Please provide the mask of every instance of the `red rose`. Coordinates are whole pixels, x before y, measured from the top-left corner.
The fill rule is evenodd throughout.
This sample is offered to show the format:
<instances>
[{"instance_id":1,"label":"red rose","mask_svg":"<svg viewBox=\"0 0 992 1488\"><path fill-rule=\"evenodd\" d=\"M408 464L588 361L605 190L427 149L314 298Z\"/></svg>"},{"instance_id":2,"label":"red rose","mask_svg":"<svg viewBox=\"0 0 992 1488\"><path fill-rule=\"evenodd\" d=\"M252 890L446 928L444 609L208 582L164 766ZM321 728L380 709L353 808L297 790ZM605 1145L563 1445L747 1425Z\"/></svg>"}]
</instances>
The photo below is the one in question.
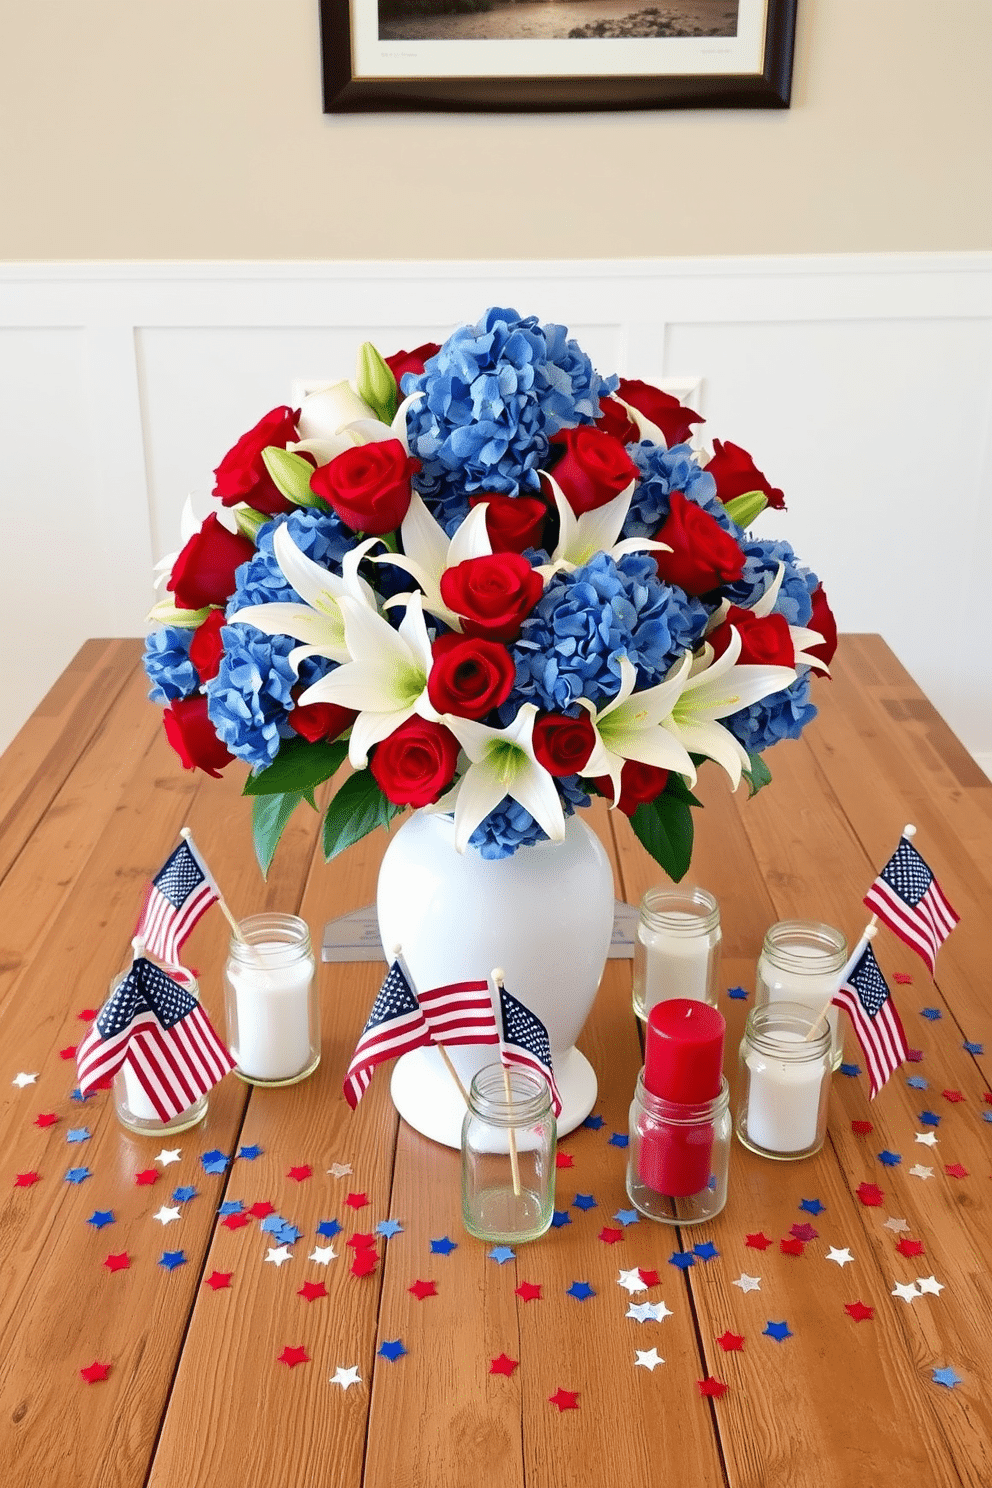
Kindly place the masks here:
<instances>
[{"instance_id":1,"label":"red rose","mask_svg":"<svg viewBox=\"0 0 992 1488\"><path fill-rule=\"evenodd\" d=\"M539 600L543 591L543 581L521 554L498 553L466 560L443 572L440 582L440 593L445 604L461 617L465 634L495 641L510 641L519 636L523 620Z\"/></svg>"},{"instance_id":2,"label":"red rose","mask_svg":"<svg viewBox=\"0 0 992 1488\"><path fill-rule=\"evenodd\" d=\"M286 406L281 406L270 411L229 450L214 472L216 481L212 494L220 498L225 507L246 502L254 509L270 515L294 510L294 506L280 493L270 477L262 458L262 451L271 445L283 448L297 439L296 422L300 414Z\"/></svg>"},{"instance_id":3,"label":"red rose","mask_svg":"<svg viewBox=\"0 0 992 1488\"><path fill-rule=\"evenodd\" d=\"M714 439L714 454L705 468L715 478L718 498L725 503L737 496L757 490L764 493L770 507L785 510L785 499L781 489L772 487L765 476L756 468L750 454L732 443Z\"/></svg>"},{"instance_id":4,"label":"red rose","mask_svg":"<svg viewBox=\"0 0 992 1488\"><path fill-rule=\"evenodd\" d=\"M217 676L224 651L220 631L227 622L223 610L215 608L194 633L190 644L189 657L202 684Z\"/></svg>"},{"instance_id":5,"label":"red rose","mask_svg":"<svg viewBox=\"0 0 992 1488\"><path fill-rule=\"evenodd\" d=\"M453 634L441 637L433 643L433 664L427 683L429 700L438 711L478 720L507 700L515 679L515 663L504 645L496 641Z\"/></svg>"},{"instance_id":6,"label":"red rose","mask_svg":"<svg viewBox=\"0 0 992 1488\"><path fill-rule=\"evenodd\" d=\"M668 447L690 440L692 425L704 422L702 417L684 405L675 397L642 381L634 379L620 379L617 390L617 396L633 407L661 429Z\"/></svg>"},{"instance_id":7,"label":"red rose","mask_svg":"<svg viewBox=\"0 0 992 1488\"><path fill-rule=\"evenodd\" d=\"M410 351L401 350L383 359L393 374L398 388L403 375L409 371L418 375L424 372L426 361L437 354L441 348L438 343L425 343Z\"/></svg>"},{"instance_id":8,"label":"red rose","mask_svg":"<svg viewBox=\"0 0 992 1488\"><path fill-rule=\"evenodd\" d=\"M236 569L255 555L255 548L250 539L228 531L214 514L210 514L178 555L166 587L174 593L177 607L194 610L213 605L223 605L234 591Z\"/></svg>"},{"instance_id":9,"label":"red rose","mask_svg":"<svg viewBox=\"0 0 992 1488\"><path fill-rule=\"evenodd\" d=\"M218 779L221 771L234 758L217 736L207 714L207 698L201 693L176 701L162 715L167 740L178 755L185 769L200 769Z\"/></svg>"},{"instance_id":10,"label":"red rose","mask_svg":"<svg viewBox=\"0 0 992 1488\"><path fill-rule=\"evenodd\" d=\"M837 644L837 631L836 622L827 600L825 592L821 584L812 594L812 616L809 622L809 628L824 636L823 643L804 648L807 654L814 656L828 665L836 652Z\"/></svg>"},{"instance_id":11,"label":"red rose","mask_svg":"<svg viewBox=\"0 0 992 1488\"><path fill-rule=\"evenodd\" d=\"M636 478L638 471L618 439L594 426L586 425L564 431L553 437L552 444L564 446L564 453L553 469L553 476L576 515L598 508L616 497Z\"/></svg>"},{"instance_id":12,"label":"red rose","mask_svg":"<svg viewBox=\"0 0 992 1488\"><path fill-rule=\"evenodd\" d=\"M692 595L701 595L741 577L744 567L744 556L733 536L724 530L713 516L679 492L672 492L670 499L670 514L655 536L673 551L653 553L661 577Z\"/></svg>"},{"instance_id":13,"label":"red rose","mask_svg":"<svg viewBox=\"0 0 992 1488\"><path fill-rule=\"evenodd\" d=\"M737 629L741 639L741 649L737 664L775 665L793 667L795 663L795 652L787 620L776 612L760 618L749 610L732 605L725 619L706 639L712 646L716 657L721 656L730 642L732 626Z\"/></svg>"},{"instance_id":14,"label":"red rose","mask_svg":"<svg viewBox=\"0 0 992 1488\"><path fill-rule=\"evenodd\" d=\"M611 435L624 445L634 442L639 442L641 437L638 425L631 417L626 407L614 397L600 397L600 415L595 426Z\"/></svg>"},{"instance_id":15,"label":"red rose","mask_svg":"<svg viewBox=\"0 0 992 1488\"><path fill-rule=\"evenodd\" d=\"M540 764L554 776L564 777L580 773L589 760L596 740L595 731L589 714L583 710L579 717L573 718L551 713L540 714L535 720L533 732L534 753Z\"/></svg>"},{"instance_id":16,"label":"red rose","mask_svg":"<svg viewBox=\"0 0 992 1488\"><path fill-rule=\"evenodd\" d=\"M352 724L357 716L356 711L330 703L315 703L301 707L297 704L287 716L287 723L299 735L311 743L323 740L330 741L337 739L342 732Z\"/></svg>"},{"instance_id":17,"label":"red rose","mask_svg":"<svg viewBox=\"0 0 992 1488\"><path fill-rule=\"evenodd\" d=\"M385 795L394 803L419 807L435 802L450 784L454 776L460 747L454 735L441 724L423 719L415 715L407 720L375 747L370 762L372 775Z\"/></svg>"},{"instance_id":18,"label":"red rose","mask_svg":"<svg viewBox=\"0 0 992 1488\"><path fill-rule=\"evenodd\" d=\"M521 552L528 547L539 547L543 534L544 524L548 514L546 505L536 498L516 497L494 494L485 494L469 497L470 506L474 507L482 503L487 503L486 528L493 552Z\"/></svg>"},{"instance_id":19,"label":"red rose","mask_svg":"<svg viewBox=\"0 0 992 1488\"><path fill-rule=\"evenodd\" d=\"M310 484L312 490L330 504L341 518L353 531L378 536L398 528L408 510L411 498L410 476L421 469L420 462L408 454L401 441L392 439L358 446L344 452L314 472Z\"/></svg>"},{"instance_id":20,"label":"red rose","mask_svg":"<svg viewBox=\"0 0 992 1488\"><path fill-rule=\"evenodd\" d=\"M668 770L635 760L625 760L621 773L621 790L616 809L631 817L640 805L654 800L663 793L669 774ZM612 801L614 789L612 780L608 777L596 777L593 782L604 796Z\"/></svg>"}]
</instances>

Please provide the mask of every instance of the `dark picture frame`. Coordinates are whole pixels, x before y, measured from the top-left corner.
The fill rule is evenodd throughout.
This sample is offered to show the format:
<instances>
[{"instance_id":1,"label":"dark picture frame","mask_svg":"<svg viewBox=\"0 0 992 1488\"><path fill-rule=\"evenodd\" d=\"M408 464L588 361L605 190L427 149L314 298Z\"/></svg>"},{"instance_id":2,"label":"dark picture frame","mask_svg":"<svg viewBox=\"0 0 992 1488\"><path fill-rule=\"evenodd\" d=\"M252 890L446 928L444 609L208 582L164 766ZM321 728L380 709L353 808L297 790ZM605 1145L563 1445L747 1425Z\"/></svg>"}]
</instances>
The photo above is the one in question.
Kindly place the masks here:
<instances>
[{"instance_id":1,"label":"dark picture frame","mask_svg":"<svg viewBox=\"0 0 992 1488\"><path fill-rule=\"evenodd\" d=\"M787 108L790 103L797 5L798 0L766 0L764 42L760 68L747 72L694 72L622 73L573 76L492 75L419 76L355 76L352 7L375 5L377 0L320 0L323 101L324 113L427 111L432 112L480 112L599 111L686 108ZM581 45L604 49L607 59L610 42L592 40ZM642 45L665 46L665 41L648 41ZM631 0L632 9L638 8L639 0Z\"/></svg>"}]
</instances>

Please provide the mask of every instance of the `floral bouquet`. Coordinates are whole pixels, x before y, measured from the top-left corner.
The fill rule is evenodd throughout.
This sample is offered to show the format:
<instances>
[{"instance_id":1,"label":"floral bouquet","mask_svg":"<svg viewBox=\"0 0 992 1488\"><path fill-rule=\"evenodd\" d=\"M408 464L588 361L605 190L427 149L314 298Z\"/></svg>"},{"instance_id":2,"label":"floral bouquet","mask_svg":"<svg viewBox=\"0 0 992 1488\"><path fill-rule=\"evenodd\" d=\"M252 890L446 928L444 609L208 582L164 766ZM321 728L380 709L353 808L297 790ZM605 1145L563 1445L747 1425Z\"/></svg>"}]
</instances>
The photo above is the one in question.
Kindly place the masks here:
<instances>
[{"instance_id":1,"label":"floral bouquet","mask_svg":"<svg viewBox=\"0 0 992 1488\"><path fill-rule=\"evenodd\" d=\"M237 442L217 467L213 509L200 520L187 502L181 551L158 565L172 598L156 604L144 662L172 744L185 766L216 774L235 758L247 762L258 860L266 871L289 815L348 759L353 769L326 807L322 834L328 859L408 806L453 813L456 847L499 859L539 840L564 838L566 818L598 793L624 814L648 851L676 881L690 865L696 769L708 759L755 790L770 778L763 754L777 740L796 737L816 712L809 699L812 670L825 670L837 641L822 585L785 541L748 534L760 511L785 504L743 449L717 440L708 458L689 443L698 414L644 382L601 376L564 328L496 307L445 341L384 357L368 342L360 348L356 378L311 393L298 410L275 408Z\"/></svg>"}]
</instances>

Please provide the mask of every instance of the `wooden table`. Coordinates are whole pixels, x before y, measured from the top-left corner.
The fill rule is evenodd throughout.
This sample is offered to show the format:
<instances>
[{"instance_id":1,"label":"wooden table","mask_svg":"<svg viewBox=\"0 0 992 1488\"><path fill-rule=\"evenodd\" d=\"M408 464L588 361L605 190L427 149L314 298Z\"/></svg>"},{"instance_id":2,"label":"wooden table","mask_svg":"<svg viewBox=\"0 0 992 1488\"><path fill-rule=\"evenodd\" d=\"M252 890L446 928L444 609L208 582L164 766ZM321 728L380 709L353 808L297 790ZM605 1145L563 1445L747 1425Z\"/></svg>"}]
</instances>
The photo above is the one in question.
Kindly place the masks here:
<instances>
[{"instance_id":1,"label":"wooden table","mask_svg":"<svg viewBox=\"0 0 992 1488\"><path fill-rule=\"evenodd\" d=\"M834 1078L827 1145L818 1157L796 1164L761 1161L734 1142L728 1206L715 1222L693 1231L613 1219L625 1207L623 1133L641 1049L630 1003L630 962L611 960L581 1043L599 1074L601 1124L563 1139L556 1203L570 1220L502 1265L461 1230L457 1157L397 1121L382 1071L354 1115L341 1097L342 1076L384 968L371 963L322 967L323 1063L310 1081L283 1091L254 1091L231 1077L212 1093L206 1123L170 1141L134 1137L118 1126L108 1094L77 1104L70 1054L126 957L147 882L188 822L236 911L299 910L318 936L325 920L372 902L382 839L368 839L328 868L315 853L315 815L294 818L266 885L255 866L240 779L184 775L164 741L132 641L89 641L14 742L0 764L1 1189L0 1484L7 1488L369 1485L373 1488L599 1488L605 1484L838 1488L992 1484L992 1183L990 954L992 787L877 637L849 635L816 698L822 715L799 742L772 751L773 786L749 803L712 767L704 773L693 877L718 895L725 932L720 1004L728 1019L728 1069L734 1062L763 931L777 918L823 918L855 939L866 920L861 898L908 820L962 921L940 952L936 986L922 962L883 928L874 944L921 1062L905 1065L870 1106L865 1076ZM659 874L620 817L592 817L614 859L618 896L634 903ZM219 1028L226 924L217 910L202 919L186 949ZM270 1264L260 1223L227 1227L217 1208L266 1201L303 1230L289 1264ZM352 1276L348 1238L397 1219L373 1276ZM620 1270L657 1269L661 1283L632 1296L617 1283ZM643 1324L626 1315L631 1301L664 1299L673 1316ZM710 1241L717 1254L682 1271L669 1256ZM893 1288L932 1275L940 1286L906 1302ZM812 1226L801 1256L779 1250L795 1224ZM884 1190L880 1207L864 1207L855 1191L865 1182ZM232 1158L222 1173L206 1172L200 1158L211 1149ZM87 1384L79 1371L95 1362L111 1365L105 1381ZM408 1290L417 1279L436 1282L436 1295L419 1300ZM577 1391L577 1409L560 1411L548 1397ZM566 1291L578 1279L596 1292L581 1303ZM510 1375L490 1371L501 1354L519 1362ZM704 1397L697 1383L713 1377L727 1392ZM342 1232L330 1242L315 1227L333 1218ZM327 1296L300 1296L305 1281L325 1283ZM539 1301L515 1294L525 1280L542 1288ZM844 1308L859 1301L874 1315L856 1322ZM186 1263L168 1270L160 1255L181 1249ZM357 1370L358 1384L331 1383L338 1370ZM304 1349L306 1363L280 1362L285 1349ZM827 1260L829 1249L851 1251L849 1265ZM458 1244L448 1255L431 1251L443 1236ZM665 1364L635 1363L654 1348ZM337 1258L309 1260L318 1243Z\"/></svg>"}]
</instances>

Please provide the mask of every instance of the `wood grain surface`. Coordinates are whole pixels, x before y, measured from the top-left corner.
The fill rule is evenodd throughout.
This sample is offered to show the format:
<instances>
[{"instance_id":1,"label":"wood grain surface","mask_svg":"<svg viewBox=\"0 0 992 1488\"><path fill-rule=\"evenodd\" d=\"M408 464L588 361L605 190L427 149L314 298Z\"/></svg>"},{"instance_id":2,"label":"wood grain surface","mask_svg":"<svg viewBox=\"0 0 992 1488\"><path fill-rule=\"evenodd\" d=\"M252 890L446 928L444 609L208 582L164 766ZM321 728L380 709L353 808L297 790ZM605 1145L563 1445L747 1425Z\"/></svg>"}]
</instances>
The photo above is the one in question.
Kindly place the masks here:
<instances>
[{"instance_id":1,"label":"wood grain surface","mask_svg":"<svg viewBox=\"0 0 992 1488\"><path fill-rule=\"evenodd\" d=\"M383 1071L353 1114L342 1097L342 1076L384 971L381 963L321 965L322 1063L310 1080L284 1090L255 1090L230 1076L211 1094L205 1123L170 1140L135 1137L118 1126L109 1094L77 1102L70 1057L125 959L147 883L187 822L237 915L269 908L302 913L318 943L326 920L373 902L382 832L324 866L314 812L297 813L265 883L255 864L239 775L216 781L183 773L162 737L133 641L89 641L0 760L0 1481L4 1488L311 1488L601 1488L609 1482L696 1488L987 1488L992 1481L991 1326L992 1002L988 964L992 881L992 786L877 636L847 636L815 699L822 714L801 738L770 753L774 784L749 802L713 766L702 772L693 878L718 896L723 930L720 1005L728 1020L726 1069L736 1103L737 1055L764 930L778 918L823 919L855 941L868 918L861 899L907 822L962 920L939 954L936 976L884 927L874 945L919 1061L905 1064L871 1103L864 1074L834 1076L826 1147L802 1163L764 1161L734 1142L727 1209L699 1228L624 1222L627 1112L641 1056L628 961L611 960L580 1043L599 1075L598 1125L563 1138L555 1207L567 1220L502 1263L461 1228L458 1154L423 1139L396 1118ZM617 896L633 904L661 876L623 819L598 802L589 817L613 859ZM211 911L186 946L205 1004L221 1031L226 921ZM267 1204L302 1231L283 1265L260 1221L224 1224L224 1203ZM355 1237L372 1234L377 1258L371 1274L354 1276ZM632 1296L618 1284L621 1270L657 1271L658 1283ZM663 1299L672 1316L640 1324L627 1307ZM815 1230L798 1256L780 1250L798 1223ZM938 1285L906 1302L893 1288L932 1276ZM88 1385L78 1371L96 1361L111 1366L106 1380ZM204 1171L207 1151L230 1159L221 1174ZM683 1270L670 1257L698 1246L704 1253ZM864 1182L883 1190L878 1207L859 1201ZM577 1409L559 1410L550 1397L574 1391ZM860 1300L873 1316L856 1322L844 1309ZM711 1398L698 1387L709 1376L728 1388ZM666 1361L651 1370L637 1361L652 1348ZM170 1271L161 1254L181 1249L185 1261ZM516 1362L509 1374L490 1371L501 1354ZM436 1294L417 1299L414 1282L433 1281ZM582 1302L567 1290L578 1280L594 1292ZM849 1032L845 1062L864 1063Z\"/></svg>"}]
</instances>

